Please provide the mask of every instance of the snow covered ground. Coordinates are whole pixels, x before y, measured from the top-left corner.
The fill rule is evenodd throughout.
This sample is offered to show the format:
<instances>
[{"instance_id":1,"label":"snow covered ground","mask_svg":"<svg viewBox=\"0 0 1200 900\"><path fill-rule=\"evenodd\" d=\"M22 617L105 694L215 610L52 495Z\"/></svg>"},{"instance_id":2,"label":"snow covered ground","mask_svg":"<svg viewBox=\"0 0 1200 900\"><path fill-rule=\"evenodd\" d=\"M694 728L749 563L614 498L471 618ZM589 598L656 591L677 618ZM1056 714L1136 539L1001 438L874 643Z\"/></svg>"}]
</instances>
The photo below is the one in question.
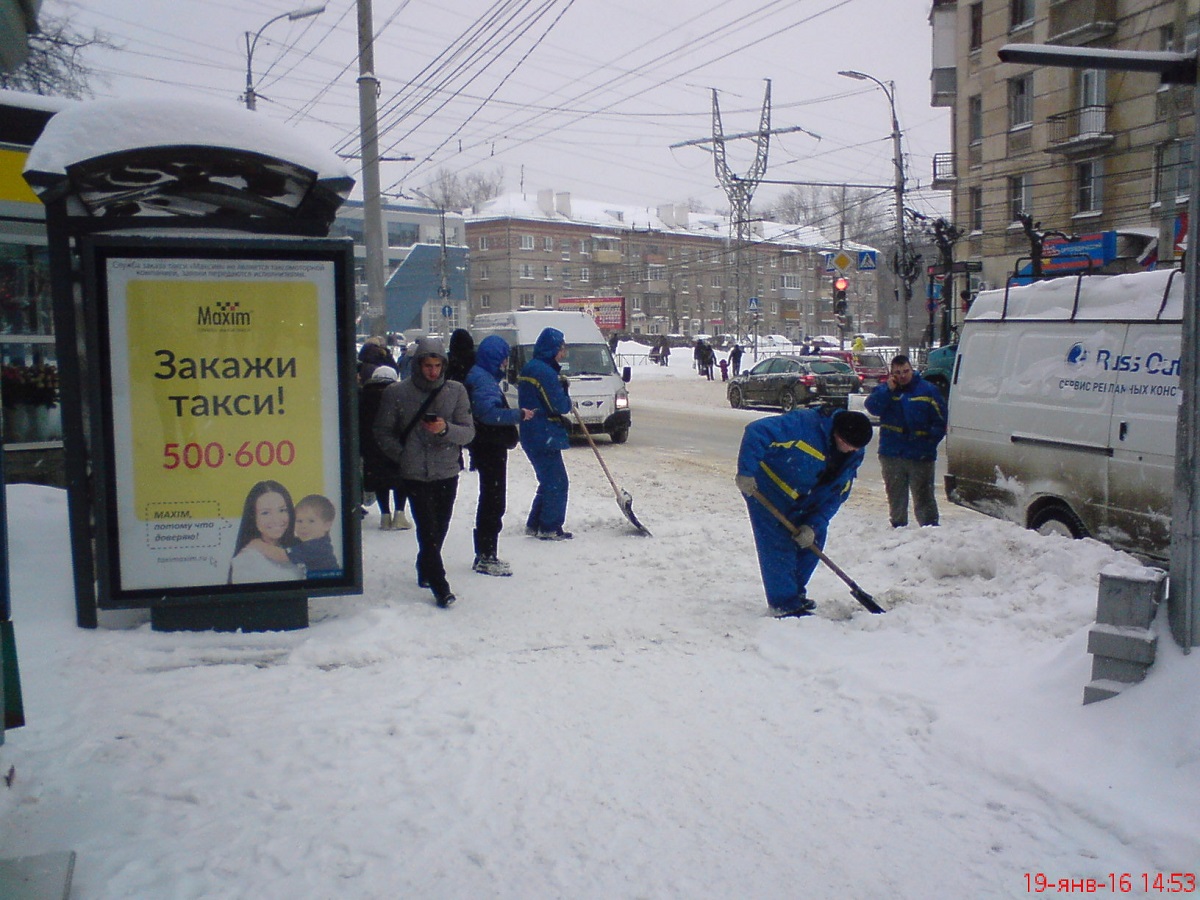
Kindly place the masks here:
<instances>
[{"instance_id":1,"label":"snow covered ground","mask_svg":"<svg viewBox=\"0 0 1200 900\"><path fill-rule=\"evenodd\" d=\"M310 629L276 634L157 634L140 615L107 618L99 631L76 629L66 553L66 497L58 490L22 485L8 488L14 615L29 724L0 746L0 771L14 770L11 788L0 787L0 858L72 848L79 853L73 898L466 898L1016 897L1037 889L1036 878L1106 880L1128 874L1134 896L1159 873L1200 873L1200 654L1182 655L1159 620L1158 661L1145 682L1111 701L1081 706L1099 570L1133 560L1093 542L1044 537L943 504L943 528L887 530L880 488L863 480L831 528L829 554L891 611L871 617L827 570L812 582L820 614L804 621L767 619L745 509L728 464L696 453L658 451L639 442L636 422L629 444L600 448L654 538L634 536L586 444L569 451L571 543L545 544L520 533L535 480L519 451L510 457L510 510L500 549L517 574L493 579L470 572L475 475L464 474L446 556L458 605L439 611L414 583L414 535L364 524L365 595L313 602ZM728 410L721 384L698 380L681 353L670 368L635 366L634 402L713 409L749 420L760 413Z\"/></svg>"}]
</instances>

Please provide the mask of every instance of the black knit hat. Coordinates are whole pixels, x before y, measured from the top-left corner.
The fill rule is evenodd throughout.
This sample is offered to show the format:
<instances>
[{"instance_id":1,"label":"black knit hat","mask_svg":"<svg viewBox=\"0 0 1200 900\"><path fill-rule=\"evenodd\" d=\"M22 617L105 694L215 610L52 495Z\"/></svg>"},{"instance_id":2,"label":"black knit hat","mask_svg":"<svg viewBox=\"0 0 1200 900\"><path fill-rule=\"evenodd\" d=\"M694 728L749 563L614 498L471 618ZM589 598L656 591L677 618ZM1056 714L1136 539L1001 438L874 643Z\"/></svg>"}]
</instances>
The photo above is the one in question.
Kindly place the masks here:
<instances>
[{"instance_id":1,"label":"black knit hat","mask_svg":"<svg viewBox=\"0 0 1200 900\"><path fill-rule=\"evenodd\" d=\"M872 436L872 428L870 420L867 415L856 411L842 411L835 416L833 424L833 433L855 448L861 449L870 443Z\"/></svg>"}]
</instances>

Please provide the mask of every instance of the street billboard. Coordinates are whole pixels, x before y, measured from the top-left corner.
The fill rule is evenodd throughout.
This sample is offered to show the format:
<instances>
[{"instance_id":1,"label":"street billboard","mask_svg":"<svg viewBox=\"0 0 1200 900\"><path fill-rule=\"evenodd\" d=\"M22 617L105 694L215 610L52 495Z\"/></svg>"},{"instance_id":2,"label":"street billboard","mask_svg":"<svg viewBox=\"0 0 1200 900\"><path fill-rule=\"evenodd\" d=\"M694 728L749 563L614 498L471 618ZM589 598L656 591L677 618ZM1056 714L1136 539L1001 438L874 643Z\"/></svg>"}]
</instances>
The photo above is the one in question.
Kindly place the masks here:
<instances>
[{"instance_id":1,"label":"street billboard","mask_svg":"<svg viewBox=\"0 0 1200 900\"><path fill-rule=\"evenodd\" d=\"M360 592L361 569L356 511L357 458L353 438L353 339L348 244L338 241L189 241L185 244L97 239L84 252L92 276L99 356L97 409L102 409L104 503L98 504L102 609L224 596L239 600Z\"/></svg>"},{"instance_id":2,"label":"street billboard","mask_svg":"<svg viewBox=\"0 0 1200 900\"><path fill-rule=\"evenodd\" d=\"M563 310L580 310L593 317L601 331L624 331L626 327L624 297L588 297L586 298L563 298L558 301L558 309Z\"/></svg>"}]
</instances>

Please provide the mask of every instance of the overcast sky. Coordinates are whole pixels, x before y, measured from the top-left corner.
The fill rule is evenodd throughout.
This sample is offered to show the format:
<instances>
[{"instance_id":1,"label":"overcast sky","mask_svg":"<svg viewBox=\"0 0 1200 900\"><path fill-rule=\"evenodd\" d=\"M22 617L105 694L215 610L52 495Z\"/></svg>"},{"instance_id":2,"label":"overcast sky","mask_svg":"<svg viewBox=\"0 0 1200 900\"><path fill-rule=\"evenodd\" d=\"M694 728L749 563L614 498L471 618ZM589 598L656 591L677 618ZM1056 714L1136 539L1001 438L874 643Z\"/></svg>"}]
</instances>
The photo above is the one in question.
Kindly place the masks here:
<instances>
[{"instance_id":1,"label":"overcast sky","mask_svg":"<svg viewBox=\"0 0 1200 900\"><path fill-rule=\"evenodd\" d=\"M440 168L460 173L503 167L505 189L569 191L580 197L651 206L694 198L712 209L726 206L709 151L699 145L671 149L672 144L711 136L711 88L717 88L725 134L757 130L766 78L772 79L772 127L805 129L772 137L767 180L891 184L893 177L890 113L884 92L871 83L838 76L841 69L857 69L894 84L908 167L909 205L923 212L946 213L948 195L928 191L934 153L950 150L950 111L931 108L929 0L442 0L373 0L382 150L388 156L414 156L414 162L384 162L381 176L385 193L426 187ZM78 28L102 28L121 49L88 51L96 98L185 94L219 103L239 103L246 79L245 32L255 32L274 16L311 4L306 0L45 0L43 12L69 15ZM324 143L345 154L359 152L356 0L330 0L324 13L301 21L278 20L263 31L252 58L260 114L315 127ZM752 141L731 142L728 163L733 173L745 175L753 159ZM788 187L763 183L754 204L763 207Z\"/></svg>"}]
</instances>

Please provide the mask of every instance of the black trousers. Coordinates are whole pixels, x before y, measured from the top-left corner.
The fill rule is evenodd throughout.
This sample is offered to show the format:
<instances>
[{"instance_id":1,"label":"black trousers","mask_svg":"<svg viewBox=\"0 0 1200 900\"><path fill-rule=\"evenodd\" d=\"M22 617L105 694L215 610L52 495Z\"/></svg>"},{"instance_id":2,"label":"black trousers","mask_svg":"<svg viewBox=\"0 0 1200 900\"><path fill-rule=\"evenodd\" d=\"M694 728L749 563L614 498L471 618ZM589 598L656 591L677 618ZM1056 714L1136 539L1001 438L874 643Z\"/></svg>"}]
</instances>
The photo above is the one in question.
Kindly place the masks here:
<instances>
[{"instance_id":1,"label":"black trousers","mask_svg":"<svg viewBox=\"0 0 1200 900\"><path fill-rule=\"evenodd\" d=\"M417 565L418 580L425 582L435 594L440 596L450 591L442 559L441 552L451 519L458 486L458 476L447 479L428 481L405 480L404 485L415 527L418 546Z\"/></svg>"},{"instance_id":2,"label":"black trousers","mask_svg":"<svg viewBox=\"0 0 1200 900\"><path fill-rule=\"evenodd\" d=\"M498 536L502 528L502 521L506 508L507 463L508 451L502 446L488 447L472 447L471 454L472 466L476 469L479 479L479 495L474 537L474 544L476 556L497 556Z\"/></svg>"}]
</instances>

